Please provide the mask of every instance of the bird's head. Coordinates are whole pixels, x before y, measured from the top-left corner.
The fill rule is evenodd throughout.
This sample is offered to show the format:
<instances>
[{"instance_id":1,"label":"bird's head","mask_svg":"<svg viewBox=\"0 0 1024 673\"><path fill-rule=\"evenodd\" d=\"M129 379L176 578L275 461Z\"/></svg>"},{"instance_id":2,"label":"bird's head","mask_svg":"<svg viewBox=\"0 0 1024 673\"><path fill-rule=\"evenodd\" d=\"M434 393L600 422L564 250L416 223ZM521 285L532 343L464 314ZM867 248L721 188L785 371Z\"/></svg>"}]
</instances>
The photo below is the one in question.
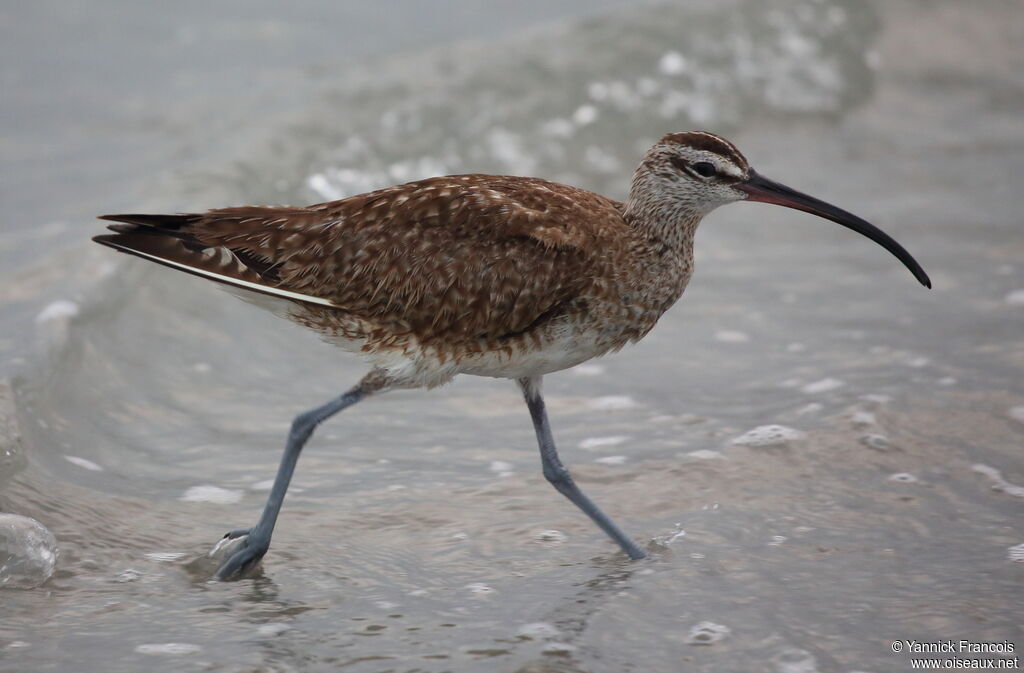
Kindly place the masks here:
<instances>
[{"instance_id":1,"label":"bird's head","mask_svg":"<svg viewBox=\"0 0 1024 673\"><path fill-rule=\"evenodd\" d=\"M930 279L918 263L901 245L875 226L844 210L764 177L751 168L747 160L732 143L716 135L704 132L683 132L666 135L649 150L635 173L627 211L643 219L656 217L672 226L692 228L705 215L719 206L743 200L770 203L804 211L835 222L860 233L884 247L901 261L922 285L931 288Z\"/></svg>"}]
</instances>

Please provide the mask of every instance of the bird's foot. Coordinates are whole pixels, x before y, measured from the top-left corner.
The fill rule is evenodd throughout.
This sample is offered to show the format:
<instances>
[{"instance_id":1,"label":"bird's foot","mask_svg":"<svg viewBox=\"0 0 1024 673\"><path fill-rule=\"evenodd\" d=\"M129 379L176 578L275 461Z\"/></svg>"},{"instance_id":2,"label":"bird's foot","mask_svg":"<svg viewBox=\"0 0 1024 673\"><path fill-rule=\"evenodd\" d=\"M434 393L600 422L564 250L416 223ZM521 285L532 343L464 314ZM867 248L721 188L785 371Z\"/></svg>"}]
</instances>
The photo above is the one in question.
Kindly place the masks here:
<instances>
[{"instance_id":1,"label":"bird's foot","mask_svg":"<svg viewBox=\"0 0 1024 673\"><path fill-rule=\"evenodd\" d=\"M226 533L210 552L210 556L220 555L224 559L214 576L217 580L226 581L240 579L256 567L269 548L269 536L261 535L253 529L240 529Z\"/></svg>"}]
</instances>

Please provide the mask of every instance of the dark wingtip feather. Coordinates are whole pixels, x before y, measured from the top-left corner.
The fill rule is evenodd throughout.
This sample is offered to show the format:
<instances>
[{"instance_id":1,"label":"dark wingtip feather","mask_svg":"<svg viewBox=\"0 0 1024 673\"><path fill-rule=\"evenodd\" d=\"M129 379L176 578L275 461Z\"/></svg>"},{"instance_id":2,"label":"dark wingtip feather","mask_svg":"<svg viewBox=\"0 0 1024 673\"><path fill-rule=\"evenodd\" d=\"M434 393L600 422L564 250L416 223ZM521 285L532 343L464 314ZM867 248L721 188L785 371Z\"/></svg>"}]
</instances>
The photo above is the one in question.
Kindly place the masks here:
<instances>
[{"instance_id":1,"label":"dark wingtip feather","mask_svg":"<svg viewBox=\"0 0 1024 673\"><path fill-rule=\"evenodd\" d=\"M98 219L166 230L177 230L189 224L196 222L201 216L194 214L108 214L98 216ZM116 231L123 230L110 227Z\"/></svg>"}]
</instances>

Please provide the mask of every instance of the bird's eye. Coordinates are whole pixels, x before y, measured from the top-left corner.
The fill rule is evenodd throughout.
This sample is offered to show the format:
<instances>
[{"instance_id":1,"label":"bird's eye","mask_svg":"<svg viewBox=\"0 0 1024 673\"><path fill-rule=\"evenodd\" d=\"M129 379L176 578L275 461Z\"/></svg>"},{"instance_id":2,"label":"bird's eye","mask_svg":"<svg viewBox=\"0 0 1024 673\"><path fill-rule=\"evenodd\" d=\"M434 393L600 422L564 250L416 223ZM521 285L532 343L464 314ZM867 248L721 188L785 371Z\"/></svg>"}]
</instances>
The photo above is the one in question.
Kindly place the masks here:
<instances>
[{"instance_id":1,"label":"bird's eye","mask_svg":"<svg viewBox=\"0 0 1024 673\"><path fill-rule=\"evenodd\" d=\"M702 177L709 178L717 174L716 167L712 163L705 161L700 162L697 162L692 165L692 170Z\"/></svg>"}]
</instances>

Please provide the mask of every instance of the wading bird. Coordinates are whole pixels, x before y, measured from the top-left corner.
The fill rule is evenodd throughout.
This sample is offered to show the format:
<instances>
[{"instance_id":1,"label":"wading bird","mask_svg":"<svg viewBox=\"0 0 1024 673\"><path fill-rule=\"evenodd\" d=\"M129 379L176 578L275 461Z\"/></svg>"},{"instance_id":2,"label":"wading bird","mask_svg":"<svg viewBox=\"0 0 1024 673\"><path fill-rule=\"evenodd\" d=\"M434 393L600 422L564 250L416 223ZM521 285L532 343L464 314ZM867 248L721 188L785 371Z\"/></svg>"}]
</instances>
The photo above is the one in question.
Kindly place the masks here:
<instances>
[{"instance_id":1,"label":"wading bird","mask_svg":"<svg viewBox=\"0 0 1024 673\"><path fill-rule=\"evenodd\" d=\"M759 175L730 141L706 132L667 134L647 152L634 174L628 200L622 203L579 188L533 178L477 174L430 178L304 208L247 206L176 215L104 215L114 233L93 238L103 245L224 284L284 317L319 332L326 340L367 359L373 368L353 387L336 399L294 418L271 494L255 527L229 532L225 538L243 538L215 573L219 579L237 578L255 565L268 550L275 523L302 447L320 423L366 397L399 388L438 387L460 373L517 380L531 414L546 479L588 516L634 560L646 555L576 484L558 456L541 393L542 375L571 367L641 339L680 297L693 271L693 239L700 220L718 206L744 200L778 204L818 215L865 235L895 255L928 288L929 276L903 247L879 229L852 214Z\"/></svg>"}]
</instances>

